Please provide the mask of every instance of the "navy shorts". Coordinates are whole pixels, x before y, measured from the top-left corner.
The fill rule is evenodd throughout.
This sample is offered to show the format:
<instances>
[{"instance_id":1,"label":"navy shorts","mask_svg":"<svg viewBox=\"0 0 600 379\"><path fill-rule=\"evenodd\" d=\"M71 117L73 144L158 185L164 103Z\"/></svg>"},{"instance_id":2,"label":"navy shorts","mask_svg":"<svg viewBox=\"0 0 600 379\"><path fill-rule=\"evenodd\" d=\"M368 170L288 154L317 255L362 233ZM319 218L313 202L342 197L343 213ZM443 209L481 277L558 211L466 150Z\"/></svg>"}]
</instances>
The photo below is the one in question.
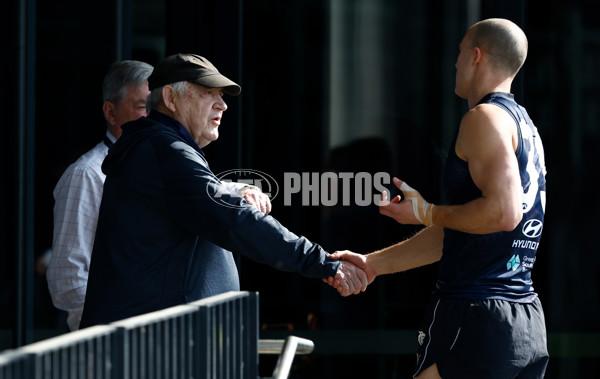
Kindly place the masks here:
<instances>
[{"instance_id":1,"label":"navy shorts","mask_svg":"<svg viewBox=\"0 0 600 379\"><path fill-rule=\"evenodd\" d=\"M511 378L527 379L534 378L543 378L549 358L547 348L545 322L541 302L537 299L532 303L518 303L501 300L488 299L480 300L454 299L436 299L430 303L422 325L418 333L419 348L417 354L417 361L414 376L418 374L436 362L440 376L445 379L464 378L506 379Z\"/></svg>"}]
</instances>

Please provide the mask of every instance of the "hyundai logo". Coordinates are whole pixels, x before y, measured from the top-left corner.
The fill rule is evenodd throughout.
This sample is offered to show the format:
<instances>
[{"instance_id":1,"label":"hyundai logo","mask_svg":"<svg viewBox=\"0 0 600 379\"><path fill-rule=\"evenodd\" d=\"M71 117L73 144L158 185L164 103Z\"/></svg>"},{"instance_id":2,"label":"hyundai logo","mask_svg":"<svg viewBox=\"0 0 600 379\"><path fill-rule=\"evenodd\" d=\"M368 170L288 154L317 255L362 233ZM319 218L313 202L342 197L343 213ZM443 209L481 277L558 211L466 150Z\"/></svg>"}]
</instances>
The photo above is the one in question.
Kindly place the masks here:
<instances>
[{"instance_id":1,"label":"hyundai logo","mask_svg":"<svg viewBox=\"0 0 600 379\"><path fill-rule=\"evenodd\" d=\"M530 238L535 238L541 235L543 227L543 222L537 219L531 219L526 222L523 226L523 227L522 231L524 235Z\"/></svg>"}]
</instances>

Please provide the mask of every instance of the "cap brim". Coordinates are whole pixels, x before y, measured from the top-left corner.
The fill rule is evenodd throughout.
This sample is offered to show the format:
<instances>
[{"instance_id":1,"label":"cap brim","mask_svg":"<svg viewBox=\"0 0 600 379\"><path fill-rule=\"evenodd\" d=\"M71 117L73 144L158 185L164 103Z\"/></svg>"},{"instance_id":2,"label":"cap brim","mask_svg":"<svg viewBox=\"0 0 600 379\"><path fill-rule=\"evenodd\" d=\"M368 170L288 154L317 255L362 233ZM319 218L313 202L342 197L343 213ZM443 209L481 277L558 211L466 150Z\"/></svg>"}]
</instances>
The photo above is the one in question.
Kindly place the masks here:
<instances>
[{"instance_id":1,"label":"cap brim","mask_svg":"<svg viewBox=\"0 0 600 379\"><path fill-rule=\"evenodd\" d=\"M241 87L237 84L219 73L214 75L209 75L197 78L189 81L210 88L223 88L223 91L229 95L236 96L241 92Z\"/></svg>"}]
</instances>

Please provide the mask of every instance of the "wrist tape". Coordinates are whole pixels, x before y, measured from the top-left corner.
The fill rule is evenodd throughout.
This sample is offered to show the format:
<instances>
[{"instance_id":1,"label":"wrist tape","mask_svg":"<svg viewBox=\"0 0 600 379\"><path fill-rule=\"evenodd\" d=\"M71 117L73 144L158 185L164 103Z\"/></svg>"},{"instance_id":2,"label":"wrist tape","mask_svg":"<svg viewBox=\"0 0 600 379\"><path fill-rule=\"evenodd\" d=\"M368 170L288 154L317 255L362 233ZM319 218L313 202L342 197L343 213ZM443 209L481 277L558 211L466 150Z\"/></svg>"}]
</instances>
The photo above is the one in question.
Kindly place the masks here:
<instances>
[{"instance_id":1,"label":"wrist tape","mask_svg":"<svg viewBox=\"0 0 600 379\"><path fill-rule=\"evenodd\" d=\"M429 226L433 224L432 219L433 207L434 209L435 205L427 202L420 194L419 192L415 190L407 184L403 182L400 189L404 195L405 199L411 201L414 215L417 220L424 225Z\"/></svg>"}]
</instances>

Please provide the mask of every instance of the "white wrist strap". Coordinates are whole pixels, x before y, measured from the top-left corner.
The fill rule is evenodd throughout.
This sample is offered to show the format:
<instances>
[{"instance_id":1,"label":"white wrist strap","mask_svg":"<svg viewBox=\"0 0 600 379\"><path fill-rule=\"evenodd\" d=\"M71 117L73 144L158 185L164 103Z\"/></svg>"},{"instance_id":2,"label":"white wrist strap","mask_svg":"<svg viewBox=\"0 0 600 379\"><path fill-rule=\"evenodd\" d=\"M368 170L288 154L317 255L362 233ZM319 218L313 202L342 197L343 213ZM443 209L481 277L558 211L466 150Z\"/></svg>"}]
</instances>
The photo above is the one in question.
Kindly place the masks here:
<instances>
[{"instance_id":1,"label":"white wrist strap","mask_svg":"<svg viewBox=\"0 0 600 379\"><path fill-rule=\"evenodd\" d=\"M435 205L430 203L423 199L419 192L415 190L407 184L404 181L400 187L400 189L404 195L406 199L411 201L414 215L417 220L424 225L429 226L433 224L432 219L433 207L434 209Z\"/></svg>"}]
</instances>

